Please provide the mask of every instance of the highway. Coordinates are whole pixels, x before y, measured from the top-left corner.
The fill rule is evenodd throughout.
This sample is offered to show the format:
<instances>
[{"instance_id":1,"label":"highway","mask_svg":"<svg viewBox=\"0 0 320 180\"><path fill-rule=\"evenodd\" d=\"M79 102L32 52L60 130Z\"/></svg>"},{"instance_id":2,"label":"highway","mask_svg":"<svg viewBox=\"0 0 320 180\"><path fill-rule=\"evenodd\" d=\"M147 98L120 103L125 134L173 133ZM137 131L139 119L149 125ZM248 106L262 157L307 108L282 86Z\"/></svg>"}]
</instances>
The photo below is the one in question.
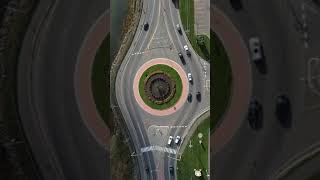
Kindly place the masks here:
<instances>
[{"instance_id":1,"label":"highway","mask_svg":"<svg viewBox=\"0 0 320 180\"><path fill-rule=\"evenodd\" d=\"M193 118L196 117L209 107L209 92L205 87L206 80L209 80L210 67L208 63L200 59L191 47L185 34L181 35L176 31L175 24L181 25L178 12L171 1L166 1L144 0L144 10L135 36L132 44L123 62L117 75L116 86L116 94L118 103L127 125L136 150L133 155L138 159L140 172L143 179L176 179L176 177L169 174L169 166L176 166L176 161L169 157L168 152L155 151L141 152L141 148L153 146L157 146L165 148L169 135L175 136L185 134L186 127L190 126ZM167 58L174 61L184 68L185 73L190 72L192 73L194 81L193 85L189 85L189 91L194 94L192 103L185 102L183 106L174 113L166 116L159 116L153 115L147 112L139 106L133 94L133 82L135 74L142 65L150 60L157 58ZM191 58L188 58L183 49L184 44L188 44L191 51ZM153 129L159 129L165 133L160 137L151 135ZM182 64L178 56L180 50L183 54L186 61L186 65ZM202 95L202 100L199 104L195 98L195 93L199 91ZM150 27L148 31L143 31L143 26L147 21ZM147 168L151 169L149 173L144 170ZM173 147L179 153L179 147ZM174 158L179 156L172 154L170 156Z\"/></svg>"},{"instance_id":2,"label":"highway","mask_svg":"<svg viewBox=\"0 0 320 180\"><path fill-rule=\"evenodd\" d=\"M244 118L243 122L231 140L227 143L223 149L211 156L214 170L212 174L213 178L221 180L237 179L241 180L268 179L293 157L297 154L304 151L306 147L308 147L319 142L320 136L316 127L319 126L319 120L313 117L318 117L319 113L319 98L317 94L317 86L307 86L311 83L308 77L309 71L307 66L311 59L319 56L319 51L315 50L319 47L319 35L315 32L319 29L320 25L318 21L319 17L319 9L310 2L305 0L293 1L243 1L244 10L238 11L232 10L229 1L215 0L213 4L228 16L240 32L245 42L252 36L257 36L261 39L266 58L267 70L267 74L261 74L258 70L256 66L252 63L252 79L253 83L251 96L259 101L263 107L263 127L260 131L255 131L251 129L245 117L241 116L238 118ZM293 114L292 125L291 129L285 129L281 127L274 114L275 106L275 97L282 93L287 94L291 101ZM290 176L290 179L300 179L301 176ZM315 73L311 79L314 84L314 79L317 73ZM307 28L300 28L302 24L306 24Z\"/></svg>"},{"instance_id":3,"label":"highway","mask_svg":"<svg viewBox=\"0 0 320 180\"><path fill-rule=\"evenodd\" d=\"M107 161L106 147L93 133L83 116L78 103L75 89L74 76L78 57L81 52L82 45L85 40L88 33L97 20L105 13L108 8L108 2L103 0L87 1L77 0L61 1L58 0L54 1L40 1L37 9L25 38L19 59L19 65L17 75L18 99L20 115L26 135L31 145L36 160L43 175L45 180L62 180L66 179L89 180L105 180L108 176L106 159ZM100 34L103 38L107 34ZM91 61L94 59L87 59Z\"/></svg>"}]
</instances>

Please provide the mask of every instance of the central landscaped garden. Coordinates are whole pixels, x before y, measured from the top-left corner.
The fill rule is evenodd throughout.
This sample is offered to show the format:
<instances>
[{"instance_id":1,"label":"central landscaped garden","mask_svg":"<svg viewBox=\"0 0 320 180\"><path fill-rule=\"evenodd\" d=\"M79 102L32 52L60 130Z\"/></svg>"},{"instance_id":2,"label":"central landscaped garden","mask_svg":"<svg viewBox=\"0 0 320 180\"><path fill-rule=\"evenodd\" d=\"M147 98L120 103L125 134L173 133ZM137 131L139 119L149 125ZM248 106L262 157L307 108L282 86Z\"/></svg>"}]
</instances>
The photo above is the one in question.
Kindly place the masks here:
<instances>
[{"instance_id":1,"label":"central landscaped garden","mask_svg":"<svg viewBox=\"0 0 320 180\"><path fill-rule=\"evenodd\" d=\"M161 110L167 109L173 107L177 102L181 96L182 92L182 82L180 77L177 71L171 67L167 65L162 64L158 64L148 68L148 69L144 71L139 81L139 93L144 102L150 107L154 109Z\"/></svg>"}]
</instances>

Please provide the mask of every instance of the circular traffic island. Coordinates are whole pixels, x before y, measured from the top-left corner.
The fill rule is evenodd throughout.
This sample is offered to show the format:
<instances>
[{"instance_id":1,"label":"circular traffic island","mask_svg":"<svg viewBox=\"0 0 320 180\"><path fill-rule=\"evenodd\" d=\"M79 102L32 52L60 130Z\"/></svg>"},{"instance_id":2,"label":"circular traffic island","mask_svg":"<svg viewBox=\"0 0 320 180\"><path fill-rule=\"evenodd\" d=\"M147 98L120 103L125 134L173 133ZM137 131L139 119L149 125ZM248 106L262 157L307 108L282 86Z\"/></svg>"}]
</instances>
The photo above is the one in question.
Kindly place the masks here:
<instances>
[{"instance_id":1,"label":"circular traffic island","mask_svg":"<svg viewBox=\"0 0 320 180\"><path fill-rule=\"evenodd\" d=\"M139 93L144 102L151 108L160 110L167 109L175 105L181 96L182 92L182 82L180 77L176 70L167 65L163 64L157 64L150 67L145 71L143 73L139 81Z\"/></svg>"},{"instance_id":2,"label":"circular traffic island","mask_svg":"<svg viewBox=\"0 0 320 180\"><path fill-rule=\"evenodd\" d=\"M189 90L188 81L186 74L181 66L175 62L171 60L164 58L157 58L149 61L142 65L138 71L134 79L133 87L135 99L136 99L141 108L151 114L160 116L167 115L171 114L177 111L184 103L187 97L188 91Z\"/></svg>"}]
</instances>

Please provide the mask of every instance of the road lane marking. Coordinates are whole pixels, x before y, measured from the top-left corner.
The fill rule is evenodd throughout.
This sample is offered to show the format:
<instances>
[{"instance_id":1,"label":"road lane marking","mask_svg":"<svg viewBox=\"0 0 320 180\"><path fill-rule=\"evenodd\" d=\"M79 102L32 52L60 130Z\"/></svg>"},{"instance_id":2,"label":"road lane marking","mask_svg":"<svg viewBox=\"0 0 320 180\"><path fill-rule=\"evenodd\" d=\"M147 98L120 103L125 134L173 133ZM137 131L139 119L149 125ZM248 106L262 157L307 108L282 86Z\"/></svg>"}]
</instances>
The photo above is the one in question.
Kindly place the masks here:
<instances>
[{"instance_id":1,"label":"road lane marking","mask_svg":"<svg viewBox=\"0 0 320 180\"><path fill-rule=\"evenodd\" d=\"M157 23L153 33L151 37L151 39L148 43L147 46L148 50L153 39L155 34L156 34L158 28L159 22L161 15L161 9L160 11L161 7L161 3L159 1L159 9L158 10L159 14L157 19Z\"/></svg>"},{"instance_id":2,"label":"road lane marking","mask_svg":"<svg viewBox=\"0 0 320 180\"><path fill-rule=\"evenodd\" d=\"M136 52L131 54L132 56L135 55L139 55L150 52L148 51L143 51L141 52Z\"/></svg>"},{"instance_id":3,"label":"road lane marking","mask_svg":"<svg viewBox=\"0 0 320 180\"><path fill-rule=\"evenodd\" d=\"M176 150L171 148L164 147L158 146L149 146L147 147L141 148L141 151L142 153L152 151L156 151L165 152L171 154L177 154Z\"/></svg>"}]
</instances>

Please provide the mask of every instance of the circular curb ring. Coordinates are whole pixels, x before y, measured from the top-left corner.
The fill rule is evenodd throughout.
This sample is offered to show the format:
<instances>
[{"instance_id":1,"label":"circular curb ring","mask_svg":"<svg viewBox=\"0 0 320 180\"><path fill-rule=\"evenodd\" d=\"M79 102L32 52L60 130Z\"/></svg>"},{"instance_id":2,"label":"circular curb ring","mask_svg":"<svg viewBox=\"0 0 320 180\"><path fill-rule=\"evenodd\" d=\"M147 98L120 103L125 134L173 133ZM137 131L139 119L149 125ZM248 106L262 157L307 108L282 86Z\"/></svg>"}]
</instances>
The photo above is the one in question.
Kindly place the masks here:
<instances>
[{"instance_id":1,"label":"circular curb ring","mask_svg":"<svg viewBox=\"0 0 320 180\"><path fill-rule=\"evenodd\" d=\"M164 116L172 114L182 107L185 102L186 101L189 90L189 85L187 77L185 72L181 66L177 63L169 59L165 58L157 58L149 61L143 64L139 69L136 74L134 78L133 84L133 88L134 96L137 102L142 109L150 114L158 116ZM139 82L142 75L144 71L148 69L150 67L158 64L162 64L167 65L176 70L179 75L181 79L182 85L182 92L181 96L175 105L167 109L161 110L154 109L147 105L143 100L140 95L139 90Z\"/></svg>"}]
</instances>

